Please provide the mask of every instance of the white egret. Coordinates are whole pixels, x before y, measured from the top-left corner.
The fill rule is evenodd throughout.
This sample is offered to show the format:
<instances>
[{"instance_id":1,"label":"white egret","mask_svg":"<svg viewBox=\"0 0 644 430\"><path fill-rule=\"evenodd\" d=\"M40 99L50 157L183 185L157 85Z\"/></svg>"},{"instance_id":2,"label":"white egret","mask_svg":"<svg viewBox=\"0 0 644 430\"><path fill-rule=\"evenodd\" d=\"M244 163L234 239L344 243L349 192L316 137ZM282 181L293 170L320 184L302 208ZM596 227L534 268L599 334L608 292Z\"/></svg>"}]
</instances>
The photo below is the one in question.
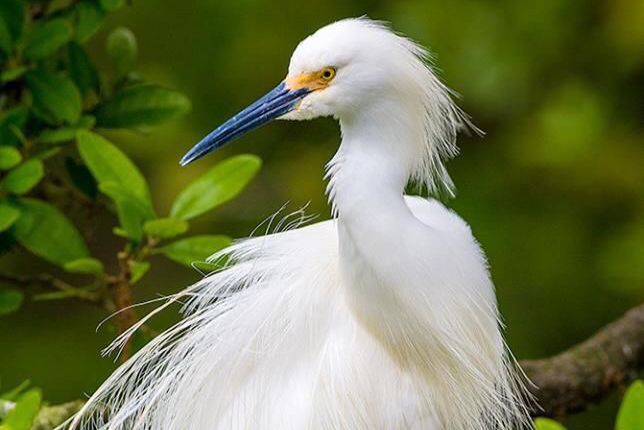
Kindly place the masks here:
<instances>
[{"instance_id":1,"label":"white egret","mask_svg":"<svg viewBox=\"0 0 644 430\"><path fill-rule=\"evenodd\" d=\"M114 372L66 427L70 428L119 430L336 429L506 430L530 427L517 370L502 337L494 290L484 255L464 220L435 200L403 195L409 180L421 181L432 191L453 189L443 160L456 154L455 137L469 122L450 97L450 90L434 75L423 48L374 21L364 18L342 20L324 27L300 43L291 58L287 77L272 91L208 135L181 160L184 165L274 118L302 120L331 115L341 123L342 143L327 167L328 193L334 219L242 241L212 257L228 256L234 262L170 299L185 301L185 318L155 339ZM115 341L121 346L136 327Z\"/></svg>"}]
</instances>

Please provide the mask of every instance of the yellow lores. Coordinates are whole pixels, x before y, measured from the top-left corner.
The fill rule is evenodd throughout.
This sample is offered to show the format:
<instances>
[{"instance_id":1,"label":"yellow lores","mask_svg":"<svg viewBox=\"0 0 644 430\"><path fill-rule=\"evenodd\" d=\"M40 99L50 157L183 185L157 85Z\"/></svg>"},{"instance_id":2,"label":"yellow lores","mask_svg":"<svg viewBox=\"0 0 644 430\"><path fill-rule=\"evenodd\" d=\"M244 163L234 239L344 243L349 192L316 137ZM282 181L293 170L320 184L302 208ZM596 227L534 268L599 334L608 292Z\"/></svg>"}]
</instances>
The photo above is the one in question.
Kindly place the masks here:
<instances>
[{"instance_id":1,"label":"yellow lores","mask_svg":"<svg viewBox=\"0 0 644 430\"><path fill-rule=\"evenodd\" d=\"M333 67L325 67L317 71L304 73L288 78L285 81L286 87L290 90L295 90L305 88L311 91L320 90L326 88L336 75L336 69Z\"/></svg>"}]
</instances>

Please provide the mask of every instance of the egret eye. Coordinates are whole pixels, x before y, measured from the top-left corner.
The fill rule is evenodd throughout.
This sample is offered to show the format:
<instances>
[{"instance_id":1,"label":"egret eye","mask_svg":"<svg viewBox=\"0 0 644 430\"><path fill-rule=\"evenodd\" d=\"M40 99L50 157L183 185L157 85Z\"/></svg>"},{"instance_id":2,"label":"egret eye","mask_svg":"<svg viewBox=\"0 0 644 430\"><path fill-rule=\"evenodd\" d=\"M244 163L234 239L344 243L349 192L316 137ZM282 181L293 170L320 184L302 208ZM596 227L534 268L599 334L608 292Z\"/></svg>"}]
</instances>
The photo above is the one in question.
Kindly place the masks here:
<instances>
[{"instance_id":1,"label":"egret eye","mask_svg":"<svg viewBox=\"0 0 644 430\"><path fill-rule=\"evenodd\" d=\"M335 68L331 67L327 67L323 69L322 69L320 73L321 78L326 81L328 81L332 80L335 76L336 72Z\"/></svg>"}]
</instances>

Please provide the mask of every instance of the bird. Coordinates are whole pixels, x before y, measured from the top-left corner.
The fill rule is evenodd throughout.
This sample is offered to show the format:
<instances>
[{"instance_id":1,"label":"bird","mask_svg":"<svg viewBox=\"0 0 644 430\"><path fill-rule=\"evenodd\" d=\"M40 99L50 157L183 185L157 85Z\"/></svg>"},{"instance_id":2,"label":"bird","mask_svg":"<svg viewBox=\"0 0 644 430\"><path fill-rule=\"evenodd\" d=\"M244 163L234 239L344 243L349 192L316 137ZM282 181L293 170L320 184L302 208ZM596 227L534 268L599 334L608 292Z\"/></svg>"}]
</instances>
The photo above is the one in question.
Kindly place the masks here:
<instances>
[{"instance_id":1,"label":"bird","mask_svg":"<svg viewBox=\"0 0 644 430\"><path fill-rule=\"evenodd\" d=\"M142 324L172 303L182 302L183 318L151 341L114 371L63 429L148 430L308 429L313 430L505 430L530 428L526 380L507 345L486 257L466 222L436 198L404 195L409 183L419 184L430 195L454 195L454 186L444 164L459 152L455 142L460 131L477 128L453 100L457 96L438 78L431 53L416 42L392 30L390 24L363 17L338 20L319 29L298 44L291 57L286 77L271 91L212 131L180 159L184 166L272 120L306 120L329 116L338 120L342 137L337 151L326 167L327 194L332 217L312 224L299 210L286 222L289 227L239 241L210 257L212 261L226 261L222 268L176 294L115 340L109 351L121 348Z\"/></svg>"}]
</instances>

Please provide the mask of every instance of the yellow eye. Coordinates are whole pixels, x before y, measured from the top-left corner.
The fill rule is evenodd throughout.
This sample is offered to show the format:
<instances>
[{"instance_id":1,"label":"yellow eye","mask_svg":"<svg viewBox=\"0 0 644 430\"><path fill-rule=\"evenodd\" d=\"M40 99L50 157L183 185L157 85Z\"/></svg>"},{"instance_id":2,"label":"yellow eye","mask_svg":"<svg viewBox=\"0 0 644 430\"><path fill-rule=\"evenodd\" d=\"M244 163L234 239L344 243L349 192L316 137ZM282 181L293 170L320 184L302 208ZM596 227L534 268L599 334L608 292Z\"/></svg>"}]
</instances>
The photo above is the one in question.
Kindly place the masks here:
<instances>
[{"instance_id":1,"label":"yellow eye","mask_svg":"<svg viewBox=\"0 0 644 430\"><path fill-rule=\"evenodd\" d=\"M331 67L326 67L320 71L320 76L323 80L328 81L332 80L335 76L336 72L335 68Z\"/></svg>"}]
</instances>

